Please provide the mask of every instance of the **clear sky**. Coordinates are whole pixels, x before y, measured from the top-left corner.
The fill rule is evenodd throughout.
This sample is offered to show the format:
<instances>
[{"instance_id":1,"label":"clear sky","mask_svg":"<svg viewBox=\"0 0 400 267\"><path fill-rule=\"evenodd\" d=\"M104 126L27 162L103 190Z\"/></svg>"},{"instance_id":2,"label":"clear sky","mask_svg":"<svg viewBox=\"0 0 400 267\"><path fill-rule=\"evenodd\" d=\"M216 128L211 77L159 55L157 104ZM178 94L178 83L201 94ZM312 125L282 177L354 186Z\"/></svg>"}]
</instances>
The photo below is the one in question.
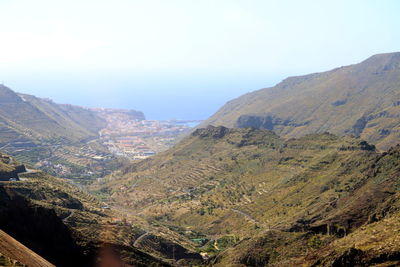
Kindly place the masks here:
<instances>
[{"instance_id":1,"label":"clear sky","mask_svg":"<svg viewBox=\"0 0 400 267\"><path fill-rule=\"evenodd\" d=\"M273 85L285 77L323 71L336 67L359 62L373 54L400 51L400 1L394 0L235 0L105 0L0 0L0 81L17 91L51 98L58 102L92 106L119 107L143 110L148 117L155 119L181 118L205 119L228 100L250 91Z\"/></svg>"}]
</instances>

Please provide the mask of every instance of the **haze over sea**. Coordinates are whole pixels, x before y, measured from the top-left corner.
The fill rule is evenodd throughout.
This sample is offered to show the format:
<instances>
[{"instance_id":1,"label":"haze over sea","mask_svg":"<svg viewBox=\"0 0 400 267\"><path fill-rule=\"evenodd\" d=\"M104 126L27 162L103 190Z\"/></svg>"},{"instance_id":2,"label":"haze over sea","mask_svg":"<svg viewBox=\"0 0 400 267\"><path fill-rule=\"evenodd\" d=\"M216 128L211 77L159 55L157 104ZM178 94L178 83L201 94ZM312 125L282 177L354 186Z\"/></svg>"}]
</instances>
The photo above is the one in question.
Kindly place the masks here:
<instances>
[{"instance_id":1,"label":"haze over sea","mask_svg":"<svg viewBox=\"0 0 400 267\"><path fill-rule=\"evenodd\" d=\"M144 112L148 119L205 119L226 102L244 93L273 85L288 76L299 75L328 70L335 67L359 62L372 54L400 51L399 18L400 2L395 0L344 0L328 1L256 0L252 1L236 0L206 0L202 1L176 0L126 0L110 1L106 0L64 1L42 0L2 0L0 4L0 80L15 91L50 98L59 103L67 103L86 106L136 109Z\"/></svg>"},{"instance_id":2,"label":"haze over sea","mask_svg":"<svg viewBox=\"0 0 400 267\"><path fill-rule=\"evenodd\" d=\"M12 78L4 81L5 85L19 92L33 94L39 97L49 98L58 103L66 103L91 107L100 107L134 109L144 112L147 119L167 120L171 119L194 120L203 120L211 115L226 102L251 90L258 89L275 83L282 78L271 77L266 74L228 75L176 74L159 74L145 75L124 73L80 74L61 74L57 73L49 76L37 74L26 74L24 79Z\"/></svg>"}]
</instances>

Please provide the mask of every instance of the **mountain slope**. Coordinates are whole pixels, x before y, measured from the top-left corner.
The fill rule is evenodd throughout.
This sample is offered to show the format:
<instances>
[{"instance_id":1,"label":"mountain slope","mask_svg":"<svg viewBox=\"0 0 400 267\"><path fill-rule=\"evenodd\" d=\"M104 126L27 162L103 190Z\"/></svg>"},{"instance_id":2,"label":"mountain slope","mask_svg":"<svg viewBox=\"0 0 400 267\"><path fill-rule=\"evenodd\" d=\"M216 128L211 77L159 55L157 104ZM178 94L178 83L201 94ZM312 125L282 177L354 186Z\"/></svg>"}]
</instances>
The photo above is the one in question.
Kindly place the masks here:
<instances>
[{"instance_id":1,"label":"mountain slope","mask_svg":"<svg viewBox=\"0 0 400 267\"><path fill-rule=\"evenodd\" d=\"M357 231L366 224L381 220L394 213L398 214L400 191L400 146L395 147L386 153L378 153L374 147L359 139L351 137L338 137L328 133L307 135L298 139L285 140L270 131L253 129L230 129L223 127L209 127L205 129L198 129L190 136L168 151L134 164L124 170L105 179L96 186L98 191L109 195L109 201L115 205L122 205L136 214L142 215L148 220L171 228L194 242L202 242L198 249L211 255L220 252L240 240L236 254L248 259L243 266L263 266L270 263L274 266L300 266L300 264L282 264L286 260L310 263L306 258L316 251L313 247L324 248L319 243L337 248L334 242ZM263 237L272 231L281 256L267 262L269 249L259 265L254 265L249 238L259 245L252 237ZM217 258L213 264L218 264L232 258L230 254L220 254L222 258ZM400 240L393 240L395 253L400 252ZM395 225L390 231L394 233L400 229ZM384 242L377 233L377 241ZM272 243L263 241L267 247ZM379 253L375 251L374 257L379 257ZM284 252L291 249L291 255Z\"/></svg>"},{"instance_id":2,"label":"mountain slope","mask_svg":"<svg viewBox=\"0 0 400 267\"><path fill-rule=\"evenodd\" d=\"M251 92L229 102L201 125L203 126L212 125L216 126L220 125L228 127L252 127L273 130L281 136L288 138L302 136L309 133L321 133L327 131L337 135L354 134L369 142L376 144L379 149L387 149L394 144L399 143L400 137L400 52L396 53L382 54L373 56L358 64L338 68L330 71L302 76L288 78L273 87Z\"/></svg>"},{"instance_id":3,"label":"mountain slope","mask_svg":"<svg viewBox=\"0 0 400 267\"><path fill-rule=\"evenodd\" d=\"M4 263L1 263L1 255L0 258L0 266L23 266L22 263L26 266L33 267L53 267L55 266L44 259L22 244L10 236L6 233L0 229L0 249L2 257L3 257ZM20 262L16 265L14 265L13 261L17 261Z\"/></svg>"},{"instance_id":4,"label":"mountain slope","mask_svg":"<svg viewBox=\"0 0 400 267\"><path fill-rule=\"evenodd\" d=\"M69 142L75 142L87 139L96 136L98 130L104 127L105 122L90 110L79 107L68 105L59 105L49 100L41 99L30 95L18 94L0 84L0 145L3 146L12 143L26 143L38 141L55 141L63 140Z\"/></svg>"},{"instance_id":5,"label":"mountain slope","mask_svg":"<svg viewBox=\"0 0 400 267\"><path fill-rule=\"evenodd\" d=\"M91 111L89 109L77 106L65 104L57 104L50 100L43 99L30 95L22 94L18 94L19 96L42 112L47 116L57 122L61 126L65 129L71 128L78 132L80 135L85 136L85 135L92 136L93 134L97 135L97 133L105 124L104 120Z\"/></svg>"}]
</instances>

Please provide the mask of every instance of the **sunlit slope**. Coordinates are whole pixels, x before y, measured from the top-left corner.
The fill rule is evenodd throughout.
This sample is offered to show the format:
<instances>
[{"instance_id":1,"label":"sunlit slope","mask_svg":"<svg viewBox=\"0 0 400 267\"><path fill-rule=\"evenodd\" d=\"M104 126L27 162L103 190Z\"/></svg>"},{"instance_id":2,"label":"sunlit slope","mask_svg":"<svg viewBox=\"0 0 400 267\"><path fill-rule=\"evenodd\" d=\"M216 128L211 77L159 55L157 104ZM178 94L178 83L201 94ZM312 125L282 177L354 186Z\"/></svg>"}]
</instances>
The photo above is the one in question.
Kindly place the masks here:
<instances>
[{"instance_id":1,"label":"sunlit slope","mask_svg":"<svg viewBox=\"0 0 400 267\"><path fill-rule=\"evenodd\" d=\"M355 176L358 181L356 187L347 193L347 196L341 197L334 201L317 215L325 222L330 223L309 226L310 221L301 219L289 231L277 229L269 229L249 239L244 239L234 247L223 252L212 261L212 266L340 266L400 266L400 178L400 147L397 146L386 153L372 157L366 161L354 160L349 161L355 163L361 167L361 176ZM325 215L328 210L332 210L331 215ZM318 197L316 201L322 201Z\"/></svg>"},{"instance_id":2,"label":"sunlit slope","mask_svg":"<svg viewBox=\"0 0 400 267\"><path fill-rule=\"evenodd\" d=\"M381 220L398 210L400 162L400 149L396 147L383 154L375 151L374 147L359 139L350 137L339 137L329 134L314 134L285 141L270 131L253 129L230 129L222 127L209 127L205 129L199 129L172 149L151 158L133 164L128 168L107 178L98 184L96 189L105 195L109 194L110 201L117 205L122 205L133 212L158 223L202 233L211 238L233 235L243 240L238 244L246 244L248 237L263 237L268 231L276 233L281 255L276 261L285 261L285 249L293 251L288 257L306 256L313 251L313 244L303 250L313 236L336 248L334 241L361 230L363 225ZM400 240L395 240L392 249L397 250L400 246ZM216 262L233 258L221 255ZM387 230L393 233L399 230L395 223L393 229ZM287 244L294 243L288 247L281 246L287 238ZM237 255L244 251L244 247L238 247ZM279 266L298 266L289 264ZM383 239L377 243L384 243ZM373 254L377 257L381 254Z\"/></svg>"},{"instance_id":3,"label":"sunlit slope","mask_svg":"<svg viewBox=\"0 0 400 267\"><path fill-rule=\"evenodd\" d=\"M42 99L28 95L18 94L0 84L0 144L5 145L9 143L26 143L38 141L57 141L74 142L84 140L96 136L98 130L104 127L105 122L90 110L74 106L66 105L59 105L49 100Z\"/></svg>"},{"instance_id":4,"label":"sunlit slope","mask_svg":"<svg viewBox=\"0 0 400 267\"><path fill-rule=\"evenodd\" d=\"M98 189L102 192L109 192L111 200L150 218L163 219L193 226L202 231L219 234L228 230L244 234L251 232L256 228L266 229L273 228L286 229L296 227L297 220L303 220L307 222L308 227L319 227L341 218L341 212L357 204L349 197L355 197L355 190L365 179L364 171L379 154L368 144L358 139L350 138L339 138L329 134L309 135L299 139L285 141L270 131L250 129L229 129L222 127L210 127L206 129L199 129L172 149L149 159L134 164L129 168L104 180ZM360 210L360 218L353 218L354 224L365 219ZM331 207L343 202L343 210ZM368 206L368 202L364 202L354 209L355 213L363 204ZM373 190L385 190L381 187Z\"/></svg>"},{"instance_id":5,"label":"sunlit slope","mask_svg":"<svg viewBox=\"0 0 400 267\"><path fill-rule=\"evenodd\" d=\"M358 64L338 68L330 71L295 77L290 77L273 87L251 92L229 102L201 125L222 125L228 127L253 127L273 130L282 137L298 137L310 133L322 133L327 131L336 135L350 134L359 135L363 139L375 144L381 149L387 149L400 141L400 53L378 54Z\"/></svg>"},{"instance_id":6,"label":"sunlit slope","mask_svg":"<svg viewBox=\"0 0 400 267\"><path fill-rule=\"evenodd\" d=\"M22 266L37 267L52 267L56 266L50 263L16 240L0 229L0 266L10 267L13 266L17 266L24 267Z\"/></svg>"}]
</instances>

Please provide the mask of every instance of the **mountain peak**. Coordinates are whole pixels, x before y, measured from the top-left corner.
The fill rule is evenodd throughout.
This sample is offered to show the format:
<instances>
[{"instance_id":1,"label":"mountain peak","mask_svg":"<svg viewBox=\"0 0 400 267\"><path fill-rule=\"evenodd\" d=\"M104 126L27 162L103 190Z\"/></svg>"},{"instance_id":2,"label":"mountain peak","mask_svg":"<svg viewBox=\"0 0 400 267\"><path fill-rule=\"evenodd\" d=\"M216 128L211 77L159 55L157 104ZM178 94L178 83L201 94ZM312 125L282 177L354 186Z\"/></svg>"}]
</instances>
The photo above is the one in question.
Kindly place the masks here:
<instances>
[{"instance_id":1,"label":"mountain peak","mask_svg":"<svg viewBox=\"0 0 400 267\"><path fill-rule=\"evenodd\" d=\"M382 53L373 55L362 62L366 62L372 60L393 60L400 61L400 52L392 52L388 53Z\"/></svg>"},{"instance_id":2,"label":"mountain peak","mask_svg":"<svg viewBox=\"0 0 400 267\"><path fill-rule=\"evenodd\" d=\"M377 54L370 57L365 60L359 64L358 64L361 68L361 70L366 70L366 68L375 70L378 74L384 71L388 71L398 69L400 70L400 52L392 52L394 53L389 53Z\"/></svg>"}]
</instances>

